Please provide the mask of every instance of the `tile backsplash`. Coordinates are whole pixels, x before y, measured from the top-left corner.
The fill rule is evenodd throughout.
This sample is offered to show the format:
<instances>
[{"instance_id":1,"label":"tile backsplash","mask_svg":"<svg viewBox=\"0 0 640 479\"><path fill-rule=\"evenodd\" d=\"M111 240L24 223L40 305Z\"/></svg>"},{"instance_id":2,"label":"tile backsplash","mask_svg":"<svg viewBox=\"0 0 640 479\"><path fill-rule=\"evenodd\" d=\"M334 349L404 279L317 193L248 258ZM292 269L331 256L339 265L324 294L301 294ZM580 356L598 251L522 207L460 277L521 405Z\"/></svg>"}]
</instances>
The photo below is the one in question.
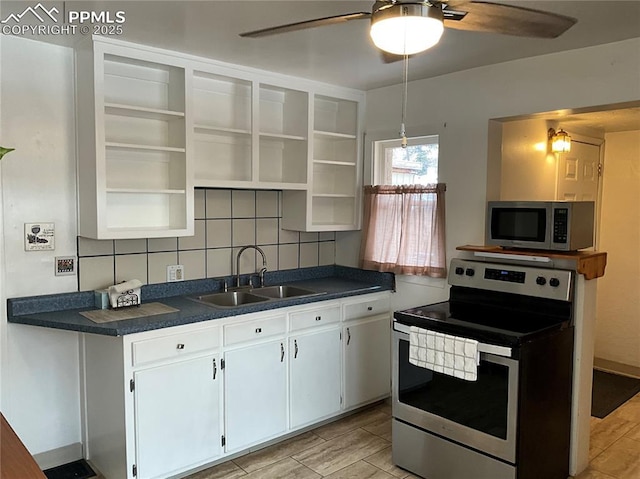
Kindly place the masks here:
<instances>
[{"instance_id":1,"label":"tile backsplash","mask_svg":"<svg viewBox=\"0 0 640 479\"><path fill-rule=\"evenodd\" d=\"M281 203L282 193L278 191L211 189L195 189L195 235L190 237L119 240L96 240L78 237L78 278L80 291L99 289L125 280L138 279L145 284L166 283L166 269L168 265L180 264L184 266L184 274L186 280L226 276L236 273L236 254L242 246L256 244L264 251L267 259L267 266L270 271L335 264L335 232L312 233L296 232L281 229ZM241 257L240 272L244 274L253 272L263 264L260 255L254 250L246 250Z\"/></svg>"}]
</instances>

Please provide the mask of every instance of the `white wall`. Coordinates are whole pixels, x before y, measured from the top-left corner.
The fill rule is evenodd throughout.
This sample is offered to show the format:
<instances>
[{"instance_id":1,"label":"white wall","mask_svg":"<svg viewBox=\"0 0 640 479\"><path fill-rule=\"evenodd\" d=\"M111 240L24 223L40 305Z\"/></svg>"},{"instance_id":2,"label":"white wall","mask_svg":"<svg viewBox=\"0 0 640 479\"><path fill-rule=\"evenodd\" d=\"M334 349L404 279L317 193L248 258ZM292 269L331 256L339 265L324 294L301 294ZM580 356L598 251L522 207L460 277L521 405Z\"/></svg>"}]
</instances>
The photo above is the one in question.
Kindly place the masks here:
<instances>
[{"instance_id":1,"label":"white wall","mask_svg":"<svg viewBox=\"0 0 640 479\"><path fill-rule=\"evenodd\" d=\"M640 100L640 83L637 78L640 67L640 38L615 43L498 64L409 83L407 122L408 137L420 134L438 134L440 139L439 180L447 184L447 258L455 257L457 245L483 243L485 204L488 195L495 197L496 191L487 191L487 184L497 188L501 184L493 177L499 174L500 155L488 155L489 147L488 140L489 120L541 112ZM367 131L398 131L400 123L401 85L368 91L366 125ZM425 287L411 292L399 286L400 303L417 305L440 300L443 290ZM337 261L355 261L358 242L350 235L339 235Z\"/></svg>"},{"instance_id":2,"label":"white wall","mask_svg":"<svg viewBox=\"0 0 640 479\"><path fill-rule=\"evenodd\" d=\"M73 92L73 52L69 49L14 37L3 37L1 45L1 118L2 144L17 149L2 159L1 175L3 256L4 281L2 303L9 297L73 291L77 289L76 277L54 277L54 256L76 254L76 213L74 97ZM3 305L1 312L3 354L2 361L2 411L33 454L80 442L80 418L78 357L79 351L77 334L6 323L6 310ZM55 222L55 252L24 252L24 222Z\"/></svg>"},{"instance_id":3,"label":"white wall","mask_svg":"<svg viewBox=\"0 0 640 479\"><path fill-rule=\"evenodd\" d=\"M502 123L502 163L500 196L501 200L555 200L556 173L556 156L552 153L547 153L547 131L551 126L544 120L533 119L508 122Z\"/></svg>"},{"instance_id":4,"label":"white wall","mask_svg":"<svg viewBox=\"0 0 640 479\"><path fill-rule=\"evenodd\" d=\"M630 131L605 134L605 150L600 237L600 249L608 252L605 276L598 280L595 357L640 368L640 264L640 147L640 131Z\"/></svg>"}]
</instances>

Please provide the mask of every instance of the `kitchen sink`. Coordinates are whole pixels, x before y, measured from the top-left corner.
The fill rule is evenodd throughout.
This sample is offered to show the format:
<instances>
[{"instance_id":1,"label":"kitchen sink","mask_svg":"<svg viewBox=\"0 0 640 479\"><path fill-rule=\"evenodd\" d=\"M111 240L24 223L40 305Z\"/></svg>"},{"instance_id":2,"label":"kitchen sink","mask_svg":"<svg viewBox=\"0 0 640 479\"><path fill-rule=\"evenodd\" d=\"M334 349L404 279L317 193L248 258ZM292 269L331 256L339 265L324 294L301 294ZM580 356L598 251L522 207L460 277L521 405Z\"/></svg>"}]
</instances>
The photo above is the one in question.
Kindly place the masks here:
<instances>
[{"instance_id":1,"label":"kitchen sink","mask_svg":"<svg viewBox=\"0 0 640 479\"><path fill-rule=\"evenodd\" d=\"M258 296L252 293L236 291L225 292L203 295L196 298L198 301L217 306L224 307L233 307L248 304L267 301L270 298Z\"/></svg>"},{"instance_id":2,"label":"kitchen sink","mask_svg":"<svg viewBox=\"0 0 640 479\"><path fill-rule=\"evenodd\" d=\"M252 289L251 292L256 295L279 299L322 294L308 289L291 286L278 285Z\"/></svg>"}]
</instances>

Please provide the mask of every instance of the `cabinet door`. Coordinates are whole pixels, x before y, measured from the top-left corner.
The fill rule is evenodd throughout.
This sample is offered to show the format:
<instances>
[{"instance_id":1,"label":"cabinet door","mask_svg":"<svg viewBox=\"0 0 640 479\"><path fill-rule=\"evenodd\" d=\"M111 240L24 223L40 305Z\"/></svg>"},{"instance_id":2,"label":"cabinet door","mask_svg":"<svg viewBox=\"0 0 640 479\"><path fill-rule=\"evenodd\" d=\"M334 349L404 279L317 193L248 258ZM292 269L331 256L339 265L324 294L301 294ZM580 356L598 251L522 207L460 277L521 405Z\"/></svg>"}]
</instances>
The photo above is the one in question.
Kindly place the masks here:
<instances>
[{"instance_id":1,"label":"cabinet door","mask_svg":"<svg viewBox=\"0 0 640 479\"><path fill-rule=\"evenodd\" d=\"M341 376L340 345L340 329L330 330L289 338L290 377L290 412L291 428L296 428L303 425L311 423L340 411Z\"/></svg>"},{"instance_id":2,"label":"cabinet door","mask_svg":"<svg viewBox=\"0 0 640 479\"><path fill-rule=\"evenodd\" d=\"M135 401L136 461L138 478L153 478L167 477L172 474L206 462L221 454L221 440L219 415L220 385L220 364L218 355L213 355L141 371L134 373L135 385L134 395Z\"/></svg>"},{"instance_id":3,"label":"cabinet door","mask_svg":"<svg viewBox=\"0 0 640 479\"><path fill-rule=\"evenodd\" d=\"M236 450L282 433L286 430L286 408L287 404L286 385L285 339L225 352L225 435L227 451Z\"/></svg>"},{"instance_id":4,"label":"cabinet door","mask_svg":"<svg viewBox=\"0 0 640 479\"><path fill-rule=\"evenodd\" d=\"M371 320L345 326L343 331L345 374L345 399L345 409L390 395L390 364L391 360L390 345L390 316L381 316Z\"/></svg>"}]
</instances>

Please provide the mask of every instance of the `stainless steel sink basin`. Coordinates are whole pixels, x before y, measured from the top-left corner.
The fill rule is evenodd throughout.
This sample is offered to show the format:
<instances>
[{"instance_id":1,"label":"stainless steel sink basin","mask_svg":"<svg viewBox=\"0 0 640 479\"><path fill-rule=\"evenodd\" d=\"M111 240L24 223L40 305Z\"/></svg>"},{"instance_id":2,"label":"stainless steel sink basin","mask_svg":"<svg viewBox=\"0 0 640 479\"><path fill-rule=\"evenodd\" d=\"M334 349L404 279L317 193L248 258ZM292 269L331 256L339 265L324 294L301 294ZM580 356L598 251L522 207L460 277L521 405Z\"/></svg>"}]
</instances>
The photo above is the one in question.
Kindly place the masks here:
<instances>
[{"instance_id":1,"label":"stainless steel sink basin","mask_svg":"<svg viewBox=\"0 0 640 479\"><path fill-rule=\"evenodd\" d=\"M251 289L251 293L256 295L279 299L320 294L312 290L290 286L279 285L275 286L271 286L260 288Z\"/></svg>"},{"instance_id":2,"label":"stainless steel sink basin","mask_svg":"<svg viewBox=\"0 0 640 479\"><path fill-rule=\"evenodd\" d=\"M246 304L268 301L268 297L263 297L247 292L235 291L226 292L203 295L196 298L199 301L213 305L223 307L234 307Z\"/></svg>"}]
</instances>

